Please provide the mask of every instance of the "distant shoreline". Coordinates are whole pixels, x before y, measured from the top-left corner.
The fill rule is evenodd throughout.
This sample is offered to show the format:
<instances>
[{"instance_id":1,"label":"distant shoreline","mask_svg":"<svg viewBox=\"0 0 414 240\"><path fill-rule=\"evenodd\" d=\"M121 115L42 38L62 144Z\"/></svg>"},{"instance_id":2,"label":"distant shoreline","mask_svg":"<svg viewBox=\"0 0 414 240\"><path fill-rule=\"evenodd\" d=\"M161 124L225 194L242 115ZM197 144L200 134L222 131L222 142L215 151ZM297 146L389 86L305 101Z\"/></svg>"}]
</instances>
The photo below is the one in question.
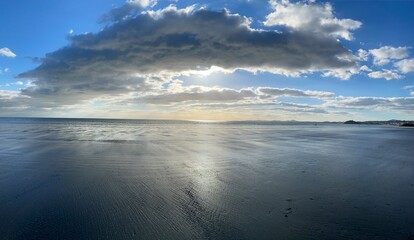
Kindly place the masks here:
<instances>
[{"instance_id":1,"label":"distant shoreline","mask_svg":"<svg viewBox=\"0 0 414 240\"><path fill-rule=\"evenodd\" d=\"M274 124L278 123L283 124L295 124L293 123L302 124L338 124L361 125L386 125L406 127L414 127L414 120L399 120L377 121L359 121L349 120L344 122L342 121L308 121L286 120L185 120L163 119L134 119L112 118L82 118L48 117L0 117L0 120L21 120L60 121L114 121L137 122L144 122L149 121L169 123L201 123L210 124L220 123L227 124Z\"/></svg>"},{"instance_id":2,"label":"distant shoreline","mask_svg":"<svg viewBox=\"0 0 414 240\"><path fill-rule=\"evenodd\" d=\"M389 125L393 126L410 127L414 127L414 121L400 120L379 121L358 121L351 120L344 122L344 124L357 125Z\"/></svg>"}]
</instances>

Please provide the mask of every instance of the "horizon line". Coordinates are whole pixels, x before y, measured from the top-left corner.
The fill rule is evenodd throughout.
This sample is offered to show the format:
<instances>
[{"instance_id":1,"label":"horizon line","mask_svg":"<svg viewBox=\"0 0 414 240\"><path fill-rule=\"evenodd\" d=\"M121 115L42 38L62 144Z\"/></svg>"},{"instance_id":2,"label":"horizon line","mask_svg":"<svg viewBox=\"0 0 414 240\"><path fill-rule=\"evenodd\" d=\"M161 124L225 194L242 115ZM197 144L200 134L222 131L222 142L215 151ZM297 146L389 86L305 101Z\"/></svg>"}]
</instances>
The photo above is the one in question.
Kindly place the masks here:
<instances>
[{"instance_id":1,"label":"horizon line","mask_svg":"<svg viewBox=\"0 0 414 240\"><path fill-rule=\"evenodd\" d=\"M138 121L174 121L191 122L208 123L212 123L245 122L287 122L310 123L343 123L348 121L363 122L390 122L394 121L409 122L414 122L414 120L391 119L387 120L356 120L352 119L341 121L313 121L293 120L295 119L289 120L259 120L255 119L245 120L225 120L203 119L166 119L158 118L160 119L142 118L117 118L95 117L43 117L35 116L37 117L21 116L0 116L3 120L4 118L25 119L55 119L78 120L115 120Z\"/></svg>"}]
</instances>

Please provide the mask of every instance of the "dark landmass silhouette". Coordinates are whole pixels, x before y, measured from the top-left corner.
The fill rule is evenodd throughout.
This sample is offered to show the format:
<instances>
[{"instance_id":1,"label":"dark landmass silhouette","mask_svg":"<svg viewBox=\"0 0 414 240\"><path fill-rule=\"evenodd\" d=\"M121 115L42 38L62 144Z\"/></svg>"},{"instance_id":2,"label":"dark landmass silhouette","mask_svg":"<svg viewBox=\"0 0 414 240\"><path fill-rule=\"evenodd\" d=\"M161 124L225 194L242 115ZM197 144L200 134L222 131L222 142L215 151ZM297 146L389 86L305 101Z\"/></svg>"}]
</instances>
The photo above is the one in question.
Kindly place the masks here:
<instances>
[{"instance_id":1,"label":"dark landmass silhouette","mask_svg":"<svg viewBox=\"0 0 414 240\"><path fill-rule=\"evenodd\" d=\"M369 125L390 125L395 126L410 127L414 127L414 121L403 120L399 120L391 119L393 120L383 121L359 121L349 120L344 122L344 124L357 124L362 125L360 124Z\"/></svg>"}]
</instances>

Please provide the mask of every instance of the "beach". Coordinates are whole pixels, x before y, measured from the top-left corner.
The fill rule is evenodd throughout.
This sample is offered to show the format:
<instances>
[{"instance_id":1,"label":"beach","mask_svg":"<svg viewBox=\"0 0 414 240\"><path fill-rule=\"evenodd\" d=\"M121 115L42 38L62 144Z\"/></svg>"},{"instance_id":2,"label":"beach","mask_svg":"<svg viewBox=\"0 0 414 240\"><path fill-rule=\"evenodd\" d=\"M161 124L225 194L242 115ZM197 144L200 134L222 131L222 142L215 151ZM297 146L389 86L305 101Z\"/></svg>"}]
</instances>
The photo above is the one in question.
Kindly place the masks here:
<instances>
[{"instance_id":1,"label":"beach","mask_svg":"<svg viewBox=\"0 0 414 240\"><path fill-rule=\"evenodd\" d=\"M414 129L391 126L367 125L347 125L336 123L264 122L215 123L145 120L64 119L19 118L0 118L0 239L221 239L407 239L414 234Z\"/></svg>"}]
</instances>

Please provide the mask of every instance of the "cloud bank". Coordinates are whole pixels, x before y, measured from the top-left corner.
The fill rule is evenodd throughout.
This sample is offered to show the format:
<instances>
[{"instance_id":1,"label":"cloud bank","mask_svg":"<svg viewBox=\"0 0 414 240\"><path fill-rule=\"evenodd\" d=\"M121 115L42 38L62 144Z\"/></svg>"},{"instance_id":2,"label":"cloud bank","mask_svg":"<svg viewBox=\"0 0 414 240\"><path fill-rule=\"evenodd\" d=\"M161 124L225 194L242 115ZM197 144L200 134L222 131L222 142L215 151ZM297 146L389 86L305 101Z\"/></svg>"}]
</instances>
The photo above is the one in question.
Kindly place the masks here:
<instances>
[{"instance_id":1,"label":"cloud bank","mask_svg":"<svg viewBox=\"0 0 414 240\"><path fill-rule=\"evenodd\" d=\"M305 32L281 32L251 29L247 18L224 11L219 12L202 9L189 12L171 7L165 10L156 12L145 12L135 17L116 22L97 33L91 33L69 36L70 45L46 55L39 67L33 70L20 74L20 78L31 79L37 86L22 90L24 95L36 97L45 96L77 100L86 98L86 94L92 97L101 94L116 94L146 89L148 76L166 73L178 75L191 71L205 70L215 66L228 70L243 69L252 71L263 70L281 73L349 68L356 63L343 57L350 56L350 52L334 39Z\"/></svg>"},{"instance_id":2,"label":"cloud bank","mask_svg":"<svg viewBox=\"0 0 414 240\"><path fill-rule=\"evenodd\" d=\"M353 75L363 73L372 78L401 79L403 74L414 71L412 59L408 59L408 47L384 47L368 50L360 50L354 54L342 45L341 40L352 41L352 31L361 27L362 23L356 20L335 18L332 6L328 3L322 4L306 1L292 3L286 0L270 0L272 8L264 23L268 28L256 29L251 26L251 19L227 11L216 11L190 6L181 10L172 5L164 9L150 10L158 2L153 0L128 0L123 6L114 9L100 19L109 24L99 32L68 36L69 44L46 55L35 69L19 74L18 78L26 80L22 90L0 92L0 109L10 112L23 110L29 112L72 109L78 106L94 108L97 104L112 111L131 111L140 108L156 109L161 108L173 111L205 110L209 111L243 110L247 109L256 117L256 111L262 110L263 116L275 117L272 112L315 114L343 114L339 109L386 109L412 113L412 97L400 98L373 98L341 97L332 92L272 87L227 88L218 86L212 87L185 84L180 78L217 71L231 73L240 69L254 73L262 71L290 76L311 73L321 73L323 77L350 79ZM316 105L287 102L282 102L283 96L298 99L315 99L323 104ZM360 63L371 59L376 67L392 63L395 69L374 69ZM7 48L1 48L0 54L11 58L17 56Z\"/></svg>"}]
</instances>

